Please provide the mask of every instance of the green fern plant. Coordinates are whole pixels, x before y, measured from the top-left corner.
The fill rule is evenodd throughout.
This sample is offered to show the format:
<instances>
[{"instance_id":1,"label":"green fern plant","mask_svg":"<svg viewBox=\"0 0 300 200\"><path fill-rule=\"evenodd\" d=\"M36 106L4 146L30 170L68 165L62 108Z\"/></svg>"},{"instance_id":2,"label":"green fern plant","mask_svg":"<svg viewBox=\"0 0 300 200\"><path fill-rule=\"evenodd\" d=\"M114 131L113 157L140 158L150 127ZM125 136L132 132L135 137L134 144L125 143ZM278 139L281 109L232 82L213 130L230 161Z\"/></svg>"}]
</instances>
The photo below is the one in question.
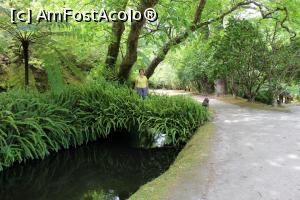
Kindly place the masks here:
<instances>
[{"instance_id":1,"label":"green fern plant","mask_svg":"<svg viewBox=\"0 0 300 200\"><path fill-rule=\"evenodd\" d=\"M124 130L128 132L137 134L141 137L146 134L154 136L161 133L166 134L168 142L173 145L187 142L197 128L209 119L209 114L200 104L188 97L178 96L173 97L161 96L151 96L145 101L140 99L136 92L126 86L122 86L116 83L111 83L103 81L93 81L82 85L74 87L66 87L59 92L42 94L33 92L15 91L11 91L0 95L0 170L10 166L17 162L22 162L26 160L33 159L43 158L52 152L56 152L63 148L66 149L72 146L78 146L96 140L101 137L105 138L111 133L120 130Z\"/></svg>"}]
</instances>

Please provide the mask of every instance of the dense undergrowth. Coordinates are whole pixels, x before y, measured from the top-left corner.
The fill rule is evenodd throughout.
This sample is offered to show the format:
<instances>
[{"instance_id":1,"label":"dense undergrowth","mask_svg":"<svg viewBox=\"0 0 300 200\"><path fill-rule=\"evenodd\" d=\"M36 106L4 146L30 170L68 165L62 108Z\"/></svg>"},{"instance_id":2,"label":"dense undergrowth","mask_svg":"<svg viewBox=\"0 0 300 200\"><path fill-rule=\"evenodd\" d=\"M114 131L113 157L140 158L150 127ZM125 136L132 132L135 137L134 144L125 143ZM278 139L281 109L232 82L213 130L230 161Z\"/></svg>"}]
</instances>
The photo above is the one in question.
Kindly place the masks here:
<instances>
[{"instance_id":1,"label":"dense undergrowth","mask_svg":"<svg viewBox=\"0 0 300 200\"><path fill-rule=\"evenodd\" d=\"M151 96L145 101L141 100L133 90L124 86L103 82L85 84L79 87L68 87L58 94L42 94L20 91L11 91L0 95L0 171L16 162L20 162L31 159L43 158L51 152L72 146L77 146L95 140L100 137L105 137L112 132L120 130L141 134L150 134L165 133L170 144L184 143L189 139L197 128L208 120L208 112L198 103L187 97L181 97Z\"/></svg>"}]
</instances>

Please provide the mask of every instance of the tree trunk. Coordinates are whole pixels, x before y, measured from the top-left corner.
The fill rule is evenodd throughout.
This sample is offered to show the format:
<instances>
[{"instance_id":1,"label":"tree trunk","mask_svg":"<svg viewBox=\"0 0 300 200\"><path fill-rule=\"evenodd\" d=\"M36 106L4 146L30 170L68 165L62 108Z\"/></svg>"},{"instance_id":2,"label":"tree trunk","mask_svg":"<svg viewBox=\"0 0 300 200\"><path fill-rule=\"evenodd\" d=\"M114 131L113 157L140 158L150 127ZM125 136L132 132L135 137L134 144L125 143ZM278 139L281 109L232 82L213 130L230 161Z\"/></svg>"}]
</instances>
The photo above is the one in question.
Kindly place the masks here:
<instances>
[{"instance_id":1,"label":"tree trunk","mask_svg":"<svg viewBox=\"0 0 300 200\"><path fill-rule=\"evenodd\" d=\"M23 54L24 58L24 71L25 85L25 89L27 89L29 85L29 41L25 40L26 41L22 41Z\"/></svg>"},{"instance_id":2,"label":"tree trunk","mask_svg":"<svg viewBox=\"0 0 300 200\"><path fill-rule=\"evenodd\" d=\"M118 77L121 83L127 80L129 76L132 67L136 61L137 59L137 50L139 37L143 27L145 23L145 18L143 18L143 20L138 22L136 21L131 24L131 29L128 36L127 43L127 49L126 54L120 66ZM154 7L157 4L158 0L141 0L141 4L138 10L142 13L148 8Z\"/></svg>"},{"instance_id":3,"label":"tree trunk","mask_svg":"<svg viewBox=\"0 0 300 200\"><path fill-rule=\"evenodd\" d=\"M119 21L117 22L113 22L112 28L113 36L113 40L110 44L108 48L107 56L106 61L105 63L107 67L111 68L114 67L118 57L120 47L120 43L122 35L125 29L125 26L123 22Z\"/></svg>"},{"instance_id":4,"label":"tree trunk","mask_svg":"<svg viewBox=\"0 0 300 200\"><path fill-rule=\"evenodd\" d=\"M255 101L255 96L250 97L248 98L248 102L254 103Z\"/></svg>"},{"instance_id":5,"label":"tree trunk","mask_svg":"<svg viewBox=\"0 0 300 200\"><path fill-rule=\"evenodd\" d=\"M120 48L120 44L123 33L125 29L125 27L124 22L120 21L115 21L117 22L113 22L112 29L113 39L109 45L107 55L105 65L110 68L114 67L118 57ZM120 10L125 10L128 0L124 0L121 4L119 11Z\"/></svg>"}]
</instances>

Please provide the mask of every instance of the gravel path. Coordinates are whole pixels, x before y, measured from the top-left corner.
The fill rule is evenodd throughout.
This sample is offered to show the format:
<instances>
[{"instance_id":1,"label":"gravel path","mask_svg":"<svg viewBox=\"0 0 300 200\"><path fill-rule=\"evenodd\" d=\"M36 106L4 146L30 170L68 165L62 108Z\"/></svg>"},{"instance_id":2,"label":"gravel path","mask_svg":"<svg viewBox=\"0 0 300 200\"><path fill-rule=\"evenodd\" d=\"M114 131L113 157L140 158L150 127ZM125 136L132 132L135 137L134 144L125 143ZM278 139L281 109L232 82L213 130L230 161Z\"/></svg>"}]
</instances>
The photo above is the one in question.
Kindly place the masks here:
<instances>
[{"instance_id":1,"label":"gravel path","mask_svg":"<svg viewBox=\"0 0 300 200\"><path fill-rule=\"evenodd\" d=\"M178 200L287 200L300 200L300 107L291 107L292 113L287 113L270 111L256 110L241 107L221 102L216 100L212 100L211 105L216 111L216 115L214 121L216 128L216 132L211 145L211 150L209 158L206 162L191 172L190 176L176 185L167 199ZM201 101L201 97L193 96L197 99Z\"/></svg>"}]
</instances>

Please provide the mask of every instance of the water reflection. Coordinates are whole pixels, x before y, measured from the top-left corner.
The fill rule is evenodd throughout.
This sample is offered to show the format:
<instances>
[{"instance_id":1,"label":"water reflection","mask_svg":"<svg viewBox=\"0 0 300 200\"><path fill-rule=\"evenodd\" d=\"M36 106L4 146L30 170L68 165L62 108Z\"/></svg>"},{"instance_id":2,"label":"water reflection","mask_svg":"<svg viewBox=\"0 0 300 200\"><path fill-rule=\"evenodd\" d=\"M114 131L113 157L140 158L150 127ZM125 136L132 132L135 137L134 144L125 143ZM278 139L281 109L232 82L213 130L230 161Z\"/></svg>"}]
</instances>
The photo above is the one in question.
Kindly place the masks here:
<instances>
[{"instance_id":1,"label":"water reflection","mask_svg":"<svg viewBox=\"0 0 300 200\"><path fill-rule=\"evenodd\" d=\"M101 141L80 148L67 150L56 154L51 155L42 161L35 160L27 163L10 168L0 174L0 196L1 200L61 200L102 199L111 199L118 200L126 199L142 185L147 182L158 176L167 169L174 160L180 150L168 147L156 149L136 149Z\"/></svg>"}]
</instances>

